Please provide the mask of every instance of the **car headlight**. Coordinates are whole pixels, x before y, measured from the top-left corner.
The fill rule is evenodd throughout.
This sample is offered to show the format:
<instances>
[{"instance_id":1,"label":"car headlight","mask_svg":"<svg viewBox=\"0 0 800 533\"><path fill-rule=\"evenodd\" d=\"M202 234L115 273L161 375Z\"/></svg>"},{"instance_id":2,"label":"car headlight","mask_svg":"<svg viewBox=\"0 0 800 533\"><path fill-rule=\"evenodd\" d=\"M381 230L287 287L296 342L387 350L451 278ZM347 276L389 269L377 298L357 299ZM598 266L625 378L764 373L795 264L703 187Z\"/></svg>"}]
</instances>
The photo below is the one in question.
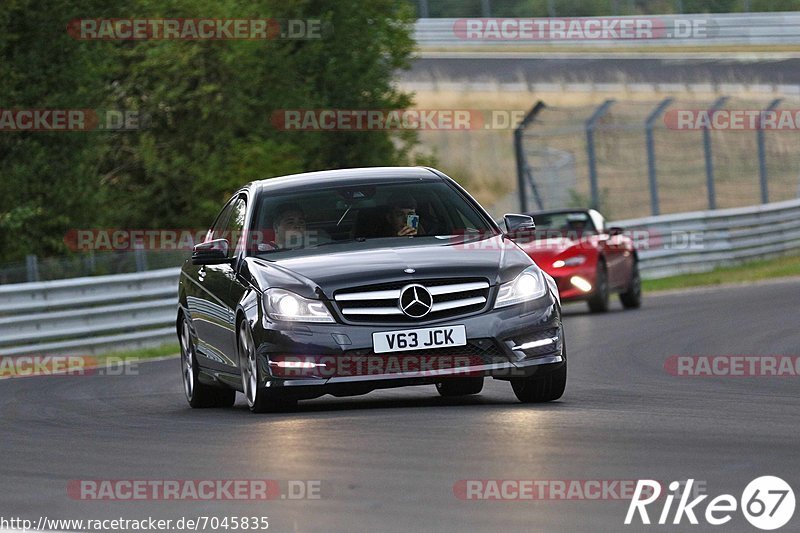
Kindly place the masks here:
<instances>
[{"instance_id":1,"label":"car headlight","mask_svg":"<svg viewBox=\"0 0 800 533\"><path fill-rule=\"evenodd\" d=\"M333 323L335 321L323 302L302 297L292 292L282 289L273 288L266 291L264 297L264 303L265 311L270 318L277 320L303 322Z\"/></svg>"},{"instance_id":2,"label":"car headlight","mask_svg":"<svg viewBox=\"0 0 800 533\"><path fill-rule=\"evenodd\" d=\"M540 298L546 294L547 290L547 285L538 269L533 268L525 270L512 281L505 283L500 286L499 293L496 301L494 307L499 308L513 305Z\"/></svg>"},{"instance_id":3,"label":"car headlight","mask_svg":"<svg viewBox=\"0 0 800 533\"><path fill-rule=\"evenodd\" d=\"M586 257L582 255L578 255L562 260L558 260L553 263L553 268L561 268L567 266L577 266L582 264L586 262Z\"/></svg>"}]
</instances>

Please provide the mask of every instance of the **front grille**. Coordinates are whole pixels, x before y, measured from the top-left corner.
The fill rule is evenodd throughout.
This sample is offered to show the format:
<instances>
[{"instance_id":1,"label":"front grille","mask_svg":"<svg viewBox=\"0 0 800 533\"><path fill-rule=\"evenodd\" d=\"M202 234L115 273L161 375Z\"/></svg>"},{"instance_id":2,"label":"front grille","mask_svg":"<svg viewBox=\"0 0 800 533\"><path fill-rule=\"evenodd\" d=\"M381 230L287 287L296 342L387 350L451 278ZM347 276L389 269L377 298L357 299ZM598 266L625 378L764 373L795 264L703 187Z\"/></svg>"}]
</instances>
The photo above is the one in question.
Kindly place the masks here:
<instances>
[{"instance_id":1,"label":"front grille","mask_svg":"<svg viewBox=\"0 0 800 533\"><path fill-rule=\"evenodd\" d=\"M482 311L488 303L490 286L486 278L457 278L394 282L337 291L334 300L338 310L347 322L356 323L417 323L460 316ZM433 303L430 313L420 318L412 318L403 313L398 303L402 289L412 283L424 286L432 296Z\"/></svg>"}]
</instances>

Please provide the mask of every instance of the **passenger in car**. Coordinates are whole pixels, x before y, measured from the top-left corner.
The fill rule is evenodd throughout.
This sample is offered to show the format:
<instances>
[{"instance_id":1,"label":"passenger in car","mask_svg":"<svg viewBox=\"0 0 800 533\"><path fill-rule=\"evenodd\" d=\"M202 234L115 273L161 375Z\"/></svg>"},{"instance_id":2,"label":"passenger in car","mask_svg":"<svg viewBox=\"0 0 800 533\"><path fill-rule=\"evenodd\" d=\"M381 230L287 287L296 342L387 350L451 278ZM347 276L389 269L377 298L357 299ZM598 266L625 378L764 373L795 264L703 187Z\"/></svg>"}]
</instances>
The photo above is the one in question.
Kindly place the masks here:
<instances>
[{"instance_id":1,"label":"passenger in car","mask_svg":"<svg viewBox=\"0 0 800 533\"><path fill-rule=\"evenodd\" d=\"M397 194L389 198L388 204L390 209L386 216L386 219L390 227L391 235L402 236L414 236L421 232L421 226L414 228L408 225L408 215L416 215L417 204L416 200L409 194Z\"/></svg>"}]
</instances>

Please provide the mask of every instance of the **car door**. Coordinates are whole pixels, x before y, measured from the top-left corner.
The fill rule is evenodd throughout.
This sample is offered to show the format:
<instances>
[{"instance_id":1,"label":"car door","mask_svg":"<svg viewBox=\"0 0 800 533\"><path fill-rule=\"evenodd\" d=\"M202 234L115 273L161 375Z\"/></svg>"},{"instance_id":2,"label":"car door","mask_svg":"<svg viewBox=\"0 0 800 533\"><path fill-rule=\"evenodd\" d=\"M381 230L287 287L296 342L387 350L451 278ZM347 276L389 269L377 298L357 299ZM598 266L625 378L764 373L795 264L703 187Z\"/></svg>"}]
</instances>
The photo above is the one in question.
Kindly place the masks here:
<instances>
[{"instance_id":1,"label":"car door","mask_svg":"<svg viewBox=\"0 0 800 533\"><path fill-rule=\"evenodd\" d=\"M197 353L201 366L222 371L227 371L236 366L235 354L231 349L233 342L233 312L230 301L230 287L235 275L234 267L230 262L214 265L192 265L186 269L192 282L187 290L187 302L192 320L193 327L198 337ZM206 240L225 238L231 240L232 230L247 207L244 195L237 195L228 202L209 231ZM229 243L229 254L235 254L235 243Z\"/></svg>"},{"instance_id":2,"label":"car door","mask_svg":"<svg viewBox=\"0 0 800 533\"><path fill-rule=\"evenodd\" d=\"M247 241L245 233L245 225L248 214L248 197L243 191L233 202L231 212L224 229L223 238L227 239L230 244L228 253L231 262L214 266L218 269L211 273L215 278L215 286L219 287L218 295L224 310L215 338L220 350L224 355L224 370L230 372L237 372L239 368L237 357L235 315L238 304L246 290L242 283L238 281L238 274Z\"/></svg>"}]
</instances>

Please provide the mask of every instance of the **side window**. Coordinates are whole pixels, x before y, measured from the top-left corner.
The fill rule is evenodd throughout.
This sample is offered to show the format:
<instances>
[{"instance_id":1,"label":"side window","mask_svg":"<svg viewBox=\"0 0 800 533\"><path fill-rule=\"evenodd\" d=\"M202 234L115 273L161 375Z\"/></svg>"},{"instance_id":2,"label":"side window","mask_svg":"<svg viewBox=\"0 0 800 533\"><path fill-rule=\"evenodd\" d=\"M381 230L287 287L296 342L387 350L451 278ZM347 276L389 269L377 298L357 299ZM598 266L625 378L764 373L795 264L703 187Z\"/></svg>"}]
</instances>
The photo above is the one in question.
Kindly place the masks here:
<instances>
[{"instance_id":1,"label":"side window","mask_svg":"<svg viewBox=\"0 0 800 533\"><path fill-rule=\"evenodd\" d=\"M240 196L233 201L230 205L230 212L224 227L222 238L228 239L230 244L229 255L233 256L243 237L242 232L245 225L246 210L247 204L244 197Z\"/></svg>"},{"instance_id":2,"label":"side window","mask_svg":"<svg viewBox=\"0 0 800 533\"><path fill-rule=\"evenodd\" d=\"M244 226L246 211L246 200L242 195L231 200L226 204L218 215L207 234L206 240L225 239L232 240L230 239L238 240L239 235ZM231 244L235 246L236 242Z\"/></svg>"},{"instance_id":3,"label":"side window","mask_svg":"<svg viewBox=\"0 0 800 533\"><path fill-rule=\"evenodd\" d=\"M229 219L233 204L231 201L223 207L223 208L216 218L212 226L207 233L206 241L223 238L224 229Z\"/></svg>"}]
</instances>

